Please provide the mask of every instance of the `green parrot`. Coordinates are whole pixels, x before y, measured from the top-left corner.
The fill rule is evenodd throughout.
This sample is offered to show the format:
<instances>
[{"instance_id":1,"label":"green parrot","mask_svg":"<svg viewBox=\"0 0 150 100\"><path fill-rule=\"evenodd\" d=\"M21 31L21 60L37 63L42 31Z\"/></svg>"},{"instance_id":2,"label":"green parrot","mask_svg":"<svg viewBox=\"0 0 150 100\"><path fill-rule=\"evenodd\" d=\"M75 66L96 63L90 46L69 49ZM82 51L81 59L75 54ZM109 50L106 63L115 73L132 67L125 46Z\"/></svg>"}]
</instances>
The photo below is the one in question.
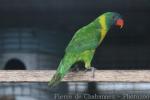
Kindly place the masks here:
<instances>
[{"instance_id":1,"label":"green parrot","mask_svg":"<svg viewBox=\"0 0 150 100\"><path fill-rule=\"evenodd\" d=\"M91 67L91 62L93 58L96 48L100 45L106 35L107 31L108 32L112 25L116 25L120 27L121 29L123 26L124 22L120 14L119 14L115 12L107 12L101 15L93 21L87 25L83 27L77 31L68 45L65 50L65 54L59 65L59 66L55 74L50 81L48 85L51 87L56 86L61 80L69 71L70 70L72 65L77 62L79 61L83 61L85 63L85 67L86 69L90 69Z\"/></svg>"}]
</instances>

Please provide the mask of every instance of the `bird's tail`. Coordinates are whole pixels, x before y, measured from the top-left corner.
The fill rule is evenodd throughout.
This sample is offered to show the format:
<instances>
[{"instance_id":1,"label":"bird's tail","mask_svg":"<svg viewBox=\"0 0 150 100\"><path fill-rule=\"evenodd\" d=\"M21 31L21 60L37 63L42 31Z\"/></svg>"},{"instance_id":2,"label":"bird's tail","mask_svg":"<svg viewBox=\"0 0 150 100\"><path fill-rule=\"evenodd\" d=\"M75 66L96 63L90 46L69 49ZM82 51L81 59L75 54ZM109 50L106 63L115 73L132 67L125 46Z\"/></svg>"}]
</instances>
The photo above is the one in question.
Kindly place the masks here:
<instances>
[{"instance_id":1,"label":"bird's tail","mask_svg":"<svg viewBox=\"0 0 150 100\"><path fill-rule=\"evenodd\" d=\"M60 83L61 79L66 75L71 67L75 62L75 56L72 56L72 54L69 54L65 55L63 59L62 59L56 72L52 78L49 82L48 85L51 87L53 87Z\"/></svg>"},{"instance_id":2,"label":"bird's tail","mask_svg":"<svg viewBox=\"0 0 150 100\"><path fill-rule=\"evenodd\" d=\"M61 74L57 73L55 73L55 74L49 82L49 84L48 82L49 87L53 87L57 85L61 80L62 78Z\"/></svg>"}]
</instances>

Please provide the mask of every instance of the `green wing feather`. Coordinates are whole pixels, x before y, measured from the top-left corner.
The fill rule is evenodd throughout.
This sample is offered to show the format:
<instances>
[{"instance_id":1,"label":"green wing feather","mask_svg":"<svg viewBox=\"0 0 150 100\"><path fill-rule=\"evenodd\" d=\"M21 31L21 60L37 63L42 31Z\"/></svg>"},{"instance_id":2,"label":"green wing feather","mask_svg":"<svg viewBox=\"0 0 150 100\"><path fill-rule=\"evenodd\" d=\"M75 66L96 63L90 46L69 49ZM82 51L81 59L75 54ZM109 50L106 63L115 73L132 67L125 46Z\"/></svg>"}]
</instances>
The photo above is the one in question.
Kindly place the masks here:
<instances>
[{"instance_id":1,"label":"green wing feather","mask_svg":"<svg viewBox=\"0 0 150 100\"><path fill-rule=\"evenodd\" d=\"M100 28L96 26L101 26L99 25L92 25L95 24L100 24L95 22L92 23L84 27L77 31L72 39L69 44L67 48L66 47L66 52L75 52L77 53L82 52L86 50L91 50L95 49L98 45L100 40Z\"/></svg>"}]
</instances>

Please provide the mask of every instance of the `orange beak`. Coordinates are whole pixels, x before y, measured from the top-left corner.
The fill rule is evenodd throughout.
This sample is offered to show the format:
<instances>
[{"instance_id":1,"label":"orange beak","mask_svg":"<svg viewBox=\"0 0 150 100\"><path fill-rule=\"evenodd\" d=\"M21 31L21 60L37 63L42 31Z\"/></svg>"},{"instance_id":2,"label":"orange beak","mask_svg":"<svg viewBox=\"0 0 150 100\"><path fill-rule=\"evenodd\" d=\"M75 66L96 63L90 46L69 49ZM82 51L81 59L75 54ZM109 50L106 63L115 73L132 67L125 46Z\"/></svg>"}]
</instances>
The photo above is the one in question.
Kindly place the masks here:
<instances>
[{"instance_id":1,"label":"orange beak","mask_svg":"<svg viewBox=\"0 0 150 100\"><path fill-rule=\"evenodd\" d=\"M124 24L124 20L120 18L120 20L119 18L116 22L116 26L120 26L118 27L122 28Z\"/></svg>"}]
</instances>

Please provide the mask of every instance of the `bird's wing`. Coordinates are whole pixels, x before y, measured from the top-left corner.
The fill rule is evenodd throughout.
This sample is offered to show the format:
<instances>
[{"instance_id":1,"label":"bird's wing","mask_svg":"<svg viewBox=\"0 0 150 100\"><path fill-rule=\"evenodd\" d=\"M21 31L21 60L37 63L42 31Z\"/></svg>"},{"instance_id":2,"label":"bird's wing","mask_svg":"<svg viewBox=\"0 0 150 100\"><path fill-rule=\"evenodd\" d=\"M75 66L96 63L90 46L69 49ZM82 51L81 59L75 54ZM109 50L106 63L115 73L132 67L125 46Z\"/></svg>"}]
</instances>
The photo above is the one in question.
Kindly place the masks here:
<instances>
[{"instance_id":1,"label":"bird's wing","mask_svg":"<svg viewBox=\"0 0 150 100\"><path fill-rule=\"evenodd\" d=\"M87 50L95 49L98 45L100 40L100 30L91 29L84 27L83 28L77 31L67 47L65 51L68 52L77 52L79 53L84 51Z\"/></svg>"}]
</instances>

